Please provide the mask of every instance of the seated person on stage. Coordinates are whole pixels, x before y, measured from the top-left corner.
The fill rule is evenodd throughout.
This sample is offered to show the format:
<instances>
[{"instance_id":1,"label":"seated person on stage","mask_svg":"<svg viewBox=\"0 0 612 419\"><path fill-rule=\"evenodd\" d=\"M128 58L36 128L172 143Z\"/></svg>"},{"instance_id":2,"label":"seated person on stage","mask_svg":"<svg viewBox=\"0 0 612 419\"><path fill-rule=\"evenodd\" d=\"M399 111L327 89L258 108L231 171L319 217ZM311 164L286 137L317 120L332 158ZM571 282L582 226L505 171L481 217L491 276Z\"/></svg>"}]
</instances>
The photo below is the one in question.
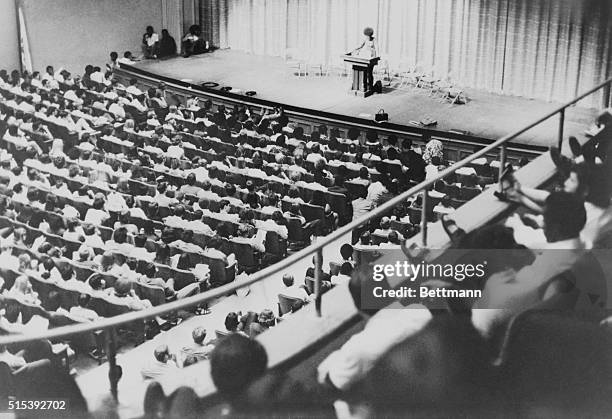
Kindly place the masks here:
<instances>
[{"instance_id":1,"label":"seated person on stage","mask_svg":"<svg viewBox=\"0 0 612 419\"><path fill-rule=\"evenodd\" d=\"M176 55L177 52L177 48L175 40L169 33L167 29L162 29L161 36L159 43L158 57L167 57Z\"/></svg>"},{"instance_id":2,"label":"seated person on stage","mask_svg":"<svg viewBox=\"0 0 612 419\"><path fill-rule=\"evenodd\" d=\"M203 40L201 36L201 29L199 25L193 25L189 28L189 32L184 36L182 41L183 51L184 57L188 57L191 55L199 54L208 51L208 42Z\"/></svg>"},{"instance_id":3,"label":"seated person on stage","mask_svg":"<svg viewBox=\"0 0 612 419\"><path fill-rule=\"evenodd\" d=\"M145 58L157 58L158 51L159 47L159 36L154 30L152 26L147 26L145 35L143 35L142 44L143 53Z\"/></svg>"}]
</instances>

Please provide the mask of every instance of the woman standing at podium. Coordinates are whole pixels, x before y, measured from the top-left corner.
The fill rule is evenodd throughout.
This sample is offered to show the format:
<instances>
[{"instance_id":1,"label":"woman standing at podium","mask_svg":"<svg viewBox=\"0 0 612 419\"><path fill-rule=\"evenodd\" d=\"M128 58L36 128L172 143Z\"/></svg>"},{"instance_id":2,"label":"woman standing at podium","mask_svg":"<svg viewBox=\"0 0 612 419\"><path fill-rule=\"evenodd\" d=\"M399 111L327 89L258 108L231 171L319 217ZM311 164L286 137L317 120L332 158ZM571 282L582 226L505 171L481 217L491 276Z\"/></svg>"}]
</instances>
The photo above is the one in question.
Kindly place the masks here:
<instances>
[{"instance_id":1,"label":"woman standing at podium","mask_svg":"<svg viewBox=\"0 0 612 419\"><path fill-rule=\"evenodd\" d=\"M362 58L373 58L377 57L377 52L375 42L374 34L374 30L370 27L366 27L363 32L365 38L361 46L353 51L353 55L356 55Z\"/></svg>"},{"instance_id":2,"label":"woman standing at podium","mask_svg":"<svg viewBox=\"0 0 612 419\"><path fill-rule=\"evenodd\" d=\"M369 27L366 27L363 32L365 38L361 46L355 49L352 54L361 58L365 58L369 59L377 57L377 49L376 47L373 28ZM371 89L373 85L373 72L371 67L367 72L368 84L369 88Z\"/></svg>"}]
</instances>

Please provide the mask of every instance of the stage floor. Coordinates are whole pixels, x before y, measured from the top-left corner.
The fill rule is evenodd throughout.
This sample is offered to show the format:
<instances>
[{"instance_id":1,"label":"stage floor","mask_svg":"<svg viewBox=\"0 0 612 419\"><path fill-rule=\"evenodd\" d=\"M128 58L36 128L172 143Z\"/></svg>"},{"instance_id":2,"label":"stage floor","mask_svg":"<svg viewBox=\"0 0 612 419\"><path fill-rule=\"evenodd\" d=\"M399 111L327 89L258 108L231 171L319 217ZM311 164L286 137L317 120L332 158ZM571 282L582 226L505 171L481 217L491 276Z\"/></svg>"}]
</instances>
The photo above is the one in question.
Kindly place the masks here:
<instances>
[{"instance_id":1,"label":"stage floor","mask_svg":"<svg viewBox=\"0 0 612 419\"><path fill-rule=\"evenodd\" d=\"M185 58L179 57L166 60L146 60L135 65L144 70L163 76L198 84L211 81L245 91L256 90L258 98L316 110L369 119L381 108L390 114L390 122L407 125L428 115L438 121L437 129L467 131L476 136L492 139L497 139L523 127L557 108L559 104L491 93L475 89L466 89L469 100L466 105L449 105L429 96L429 91L422 89L401 90L386 88L383 94L362 98L347 94L350 84L349 77L317 76L300 77L290 74L282 58L252 55L232 50L219 50L213 53ZM520 143L547 146L557 144L558 118L554 118L521 135L516 142ZM577 107L567 109L565 124L565 136L574 135L583 138L583 132L593 120L596 110Z\"/></svg>"}]
</instances>

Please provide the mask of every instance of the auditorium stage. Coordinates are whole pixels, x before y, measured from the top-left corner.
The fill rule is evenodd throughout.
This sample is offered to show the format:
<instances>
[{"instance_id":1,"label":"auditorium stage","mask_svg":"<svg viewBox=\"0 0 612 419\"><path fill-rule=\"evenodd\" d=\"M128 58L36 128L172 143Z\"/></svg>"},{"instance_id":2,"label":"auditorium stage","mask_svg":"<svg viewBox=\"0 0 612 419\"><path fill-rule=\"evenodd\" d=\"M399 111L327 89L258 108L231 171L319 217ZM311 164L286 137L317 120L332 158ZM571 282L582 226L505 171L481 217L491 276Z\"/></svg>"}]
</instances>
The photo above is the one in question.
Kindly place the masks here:
<instances>
[{"instance_id":1,"label":"auditorium stage","mask_svg":"<svg viewBox=\"0 0 612 419\"><path fill-rule=\"evenodd\" d=\"M219 50L212 53L186 58L179 57L165 60L148 60L137 63L136 67L155 74L196 84L211 81L245 91L255 90L258 98L326 112L369 119L380 109L384 109L390 115L390 122L405 125L429 115L438 121L437 129L466 131L476 136L491 139L495 139L515 131L557 108L559 104L491 93L475 89L466 89L469 100L466 105L451 105L429 96L429 90L419 89L402 90L386 88L383 94L363 98L347 95L351 79L331 76L317 76L299 77L290 74L282 58L252 55L232 50ZM556 117L525 133L514 142L545 146L555 145L558 128L558 118ZM581 137L598 111L591 109L573 107L567 110L565 122L565 136L574 135Z\"/></svg>"}]
</instances>

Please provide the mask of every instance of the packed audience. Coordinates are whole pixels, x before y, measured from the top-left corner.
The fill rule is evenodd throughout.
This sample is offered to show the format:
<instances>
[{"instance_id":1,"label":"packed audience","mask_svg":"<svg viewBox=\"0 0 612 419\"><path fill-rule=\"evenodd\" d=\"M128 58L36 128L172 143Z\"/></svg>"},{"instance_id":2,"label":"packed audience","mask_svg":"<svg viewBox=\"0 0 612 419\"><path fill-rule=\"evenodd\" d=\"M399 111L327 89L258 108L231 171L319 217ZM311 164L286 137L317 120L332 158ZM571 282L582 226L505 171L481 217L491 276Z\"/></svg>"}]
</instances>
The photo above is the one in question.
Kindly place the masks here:
<instances>
[{"instance_id":1,"label":"packed audience","mask_svg":"<svg viewBox=\"0 0 612 419\"><path fill-rule=\"evenodd\" d=\"M82 77L48 66L43 74L0 71L0 190L0 287L4 312L0 313L0 328L5 333L20 333L73 323L86 322L191 296L257 271L361 216L421 181L432 178L447 166L441 141L430 139L422 150L408 138L380 138L375 131L341 130L319 126L308 135L280 109L256 111L240 104L232 109L193 97L178 106L164 84L146 88L133 79L125 83L113 75L118 63L131 61L131 54L112 54L105 70L88 64ZM498 198L524 205L528 213L508 218L505 223L466 233L452 220L453 211L495 182L496 164L481 159L440 181L429 192L425 210L428 220L441 219L455 247L465 250L495 248L506 251L481 282L462 285L483 289L485 297L477 301L449 301L449 310L441 314L422 305L400 310L365 311L367 326L317 366L312 383L266 374L267 354L254 338L314 298L314 265L303 274L285 273L277 310L227 314L224 326L211 342L203 328L193 329L193 344L174 354L164 345L155 349L151 365L141 370L143 377L156 379L170 370L210 359L212 377L221 395L237 413L258 409L299 409L318 397L324 410L348 411L364 404L378 414L412 405L431 408L444 397L444 407L481 397L494 403L508 386L522 403L527 396L513 353L501 353L515 342L499 340L517 317L553 300L552 308L566 308L567 299L554 299L573 286L582 294L573 304L583 310L586 331L603 318L607 292L605 280L589 271L588 250L609 242L610 169L607 138L598 138L582 148L572 139L573 160L551 152L562 179L559 188L548 192L521 187L508 168L500 180L508 185ZM362 282L356 272L362 252L396 247L419 232L423 199L417 195L382 217L359 227L322 274L324 292L335 286L348 286L359 309ZM1 348L0 360L9 366L11 376L38 374L37 361L61 371L68 365L68 347L54 349L32 357L19 354L27 348ZM181 320L170 317L127 327L143 338L155 335L155 327L172 327ZM154 58L161 53L162 39L149 27L143 38L144 55ZM504 373L490 395L485 391L501 368ZM97 343L89 340L69 344L91 350ZM157 400L170 410L177 394ZM525 320L557 325L555 318L538 318ZM555 392L545 383L536 392L550 396ZM533 255L530 250L563 249ZM207 307L194 307L195 314L207 313ZM517 258L507 257L508 251L519 251ZM567 382L579 382L580 376L570 376ZM152 383L151 395L162 390ZM537 363L528 377L537 377ZM437 283L436 288L457 286Z\"/></svg>"},{"instance_id":2,"label":"packed audience","mask_svg":"<svg viewBox=\"0 0 612 419\"><path fill-rule=\"evenodd\" d=\"M402 417L409 413L424 416L490 413L502 409L510 415L556 417L584 416L605 417L609 411L612 370L610 325L612 321L607 304L609 272L601 266L605 263L612 235L611 206L612 189L609 135L605 132L581 147L575 138L568 139L574 156L567 158L553 148L550 155L558 170L557 184L541 190L522 187L509 167L502 175L503 192L496 198L523 206L504 220L466 233L451 216L442 215L442 223L456 252L448 252L454 263L473 263L485 258L489 264L484 278L455 282L436 279L423 283L430 289L480 289L484 295L479 298L448 297L443 305L426 300L394 303L385 310L363 309L362 294L372 275L361 271L346 277L355 306L360 309L366 325L314 366L308 361L295 369L269 370L266 350L238 332L217 343L210 356L212 378L231 415L309 414L324 417ZM154 383L147 392L158 396L155 404L145 399L145 412L158 411L189 416L194 411L204 414L216 411L212 400L198 398L191 388L182 387L167 395ZM330 272L354 265L355 248L347 244L341 248L342 259L330 265ZM303 299L302 289L296 289L292 275L284 276L285 293ZM383 231L391 220L384 218L380 226ZM425 252L412 261L428 260Z\"/></svg>"}]
</instances>

